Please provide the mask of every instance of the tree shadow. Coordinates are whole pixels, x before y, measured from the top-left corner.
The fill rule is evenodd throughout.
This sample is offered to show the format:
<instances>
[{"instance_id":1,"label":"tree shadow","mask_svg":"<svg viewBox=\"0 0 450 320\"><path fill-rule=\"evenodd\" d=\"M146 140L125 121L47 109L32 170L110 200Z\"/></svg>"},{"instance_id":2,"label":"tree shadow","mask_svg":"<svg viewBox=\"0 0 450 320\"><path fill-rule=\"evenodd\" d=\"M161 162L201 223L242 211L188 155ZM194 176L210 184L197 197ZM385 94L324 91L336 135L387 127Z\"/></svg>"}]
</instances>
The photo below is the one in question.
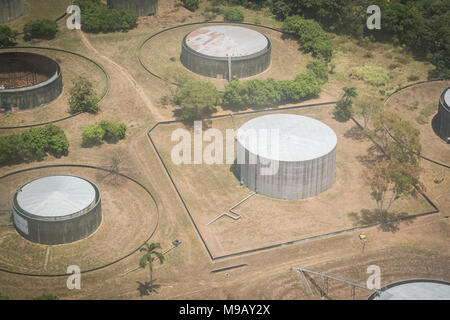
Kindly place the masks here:
<instances>
[{"instance_id":1,"label":"tree shadow","mask_svg":"<svg viewBox=\"0 0 450 320\"><path fill-rule=\"evenodd\" d=\"M350 129L345 132L344 135L345 138L349 138L354 140L359 141L363 140L365 137L364 130L359 127L356 125Z\"/></svg>"},{"instance_id":2,"label":"tree shadow","mask_svg":"<svg viewBox=\"0 0 450 320\"><path fill-rule=\"evenodd\" d=\"M137 289L139 293L140 297L147 296L148 296L152 293L154 293L158 294L157 288L158 290L160 287L160 285L156 284L155 285L156 278L151 284L149 280L147 283L147 281L143 283L139 281L135 281L138 283L138 287Z\"/></svg>"},{"instance_id":3,"label":"tree shadow","mask_svg":"<svg viewBox=\"0 0 450 320\"><path fill-rule=\"evenodd\" d=\"M355 226L369 225L374 224L379 224L378 229L384 232L389 232L394 233L400 230L400 223L403 222L407 225L412 224L414 219L413 217L406 219L409 215L405 212L396 213L384 211L381 215L378 210L361 209L360 213L353 212L347 213L351 220L352 219Z\"/></svg>"}]
</instances>

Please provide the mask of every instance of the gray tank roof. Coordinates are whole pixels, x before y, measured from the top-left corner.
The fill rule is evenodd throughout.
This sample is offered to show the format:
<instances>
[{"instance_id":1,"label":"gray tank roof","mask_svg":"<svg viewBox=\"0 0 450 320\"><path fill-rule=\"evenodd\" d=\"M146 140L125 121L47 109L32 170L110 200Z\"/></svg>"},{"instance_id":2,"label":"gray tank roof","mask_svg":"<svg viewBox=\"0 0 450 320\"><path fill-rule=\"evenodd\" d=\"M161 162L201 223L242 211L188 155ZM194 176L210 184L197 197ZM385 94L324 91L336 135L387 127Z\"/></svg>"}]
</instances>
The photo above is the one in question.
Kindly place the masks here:
<instances>
[{"instance_id":1,"label":"gray tank roof","mask_svg":"<svg viewBox=\"0 0 450 320\"><path fill-rule=\"evenodd\" d=\"M33 215L44 217L60 217L73 214L83 210L95 203L96 195L95 189L91 183L84 179L72 176L50 176L31 181L22 187L17 193L17 202L20 208Z\"/></svg>"},{"instance_id":2,"label":"gray tank roof","mask_svg":"<svg viewBox=\"0 0 450 320\"><path fill-rule=\"evenodd\" d=\"M237 139L241 144L245 148L252 153L267 159L282 161L305 161L315 159L323 156L331 152L337 146L337 137L333 130L323 123L315 119L303 116L287 114L274 114L255 118L245 123L237 132ZM278 132L278 148L272 148L272 139L270 135L271 132ZM251 139L251 135L257 133L258 140ZM267 129L267 133L263 134L263 129ZM269 146L265 148L259 146Z\"/></svg>"},{"instance_id":3,"label":"gray tank roof","mask_svg":"<svg viewBox=\"0 0 450 320\"><path fill-rule=\"evenodd\" d=\"M186 36L186 43L192 50L208 56L217 57L226 57L229 55L236 56L248 56L259 52L265 49L268 45L268 39L262 34L254 30L246 28L234 26L221 26L210 26L197 29Z\"/></svg>"},{"instance_id":4,"label":"gray tank roof","mask_svg":"<svg viewBox=\"0 0 450 320\"><path fill-rule=\"evenodd\" d=\"M444 283L440 283L432 281L420 281L416 282L412 281L412 282L395 285L395 284L383 291L380 295L373 298L375 300L450 300L450 285Z\"/></svg>"}]
</instances>

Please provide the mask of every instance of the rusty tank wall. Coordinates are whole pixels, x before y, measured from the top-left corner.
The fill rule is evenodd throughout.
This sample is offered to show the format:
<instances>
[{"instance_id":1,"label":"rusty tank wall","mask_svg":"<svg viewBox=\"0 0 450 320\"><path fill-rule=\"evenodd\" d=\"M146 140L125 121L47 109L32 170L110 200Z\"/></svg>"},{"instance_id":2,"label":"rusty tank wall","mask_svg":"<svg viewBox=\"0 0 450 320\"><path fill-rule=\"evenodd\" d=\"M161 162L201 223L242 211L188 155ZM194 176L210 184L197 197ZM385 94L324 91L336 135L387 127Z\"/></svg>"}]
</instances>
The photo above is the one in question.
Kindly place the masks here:
<instances>
[{"instance_id":1,"label":"rusty tank wall","mask_svg":"<svg viewBox=\"0 0 450 320\"><path fill-rule=\"evenodd\" d=\"M186 42L187 35L183 38L182 45L182 50L180 58L181 63L188 69L196 73L207 77L229 79L228 57L216 57L205 55L195 51L188 46ZM267 48L257 53L251 55L240 57L232 57L231 68L232 78L243 78L253 76L263 72L270 66L271 58L271 41L266 36L268 43Z\"/></svg>"},{"instance_id":2,"label":"rusty tank wall","mask_svg":"<svg viewBox=\"0 0 450 320\"><path fill-rule=\"evenodd\" d=\"M29 109L48 104L60 96L63 87L61 70L59 64L51 58L39 54L22 52L8 52L4 53L0 53L0 69L13 60L25 62L29 65L34 66L32 72L43 74L47 76L48 80L29 87L6 89L0 89L0 109L8 111L15 107L19 108L20 110Z\"/></svg>"},{"instance_id":3,"label":"rusty tank wall","mask_svg":"<svg viewBox=\"0 0 450 320\"><path fill-rule=\"evenodd\" d=\"M16 19L23 15L25 12L25 7L24 0L0 0L0 24L4 24Z\"/></svg>"},{"instance_id":4,"label":"rusty tank wall","mask_svg":"<svg viewBox=\"0 0 450 320\"><path fill-rule=\"evenodd\" d=\"M446 92L450 90L450 88L447 88L441 95L440 97L436 124L436 128L437 132L442 139L448 143L450 143L450 106L446 103L445 96Z\"/></svg>"},{"instance_id":5,"label":"rusty tank wall","mask_svg":"<svg viewBox=\"0 0 450 320\"><path fill-rule=\"evenodd\" d=\"M237 147L238 159L245 159L244 164L238 164L239 172L241 183L250 189L260 194L275 198L288 200L297 199L302 199L315 196L328 189L332 186L335 180L336 152L336 148L324 156L315 159L304 161L280 161L263 159L247 150L238 140ZM278 163L278 171L272 175L265 175L261 174L261 169L269 164L274 168ZM257 159L251 164L251 158Z\"/></svg>"},{"instance_id":6,"label":"rusty tank wall","mask_svg":"<svg viewBox=\"0 0 450 320\"><path fill-rule=\"evenodd\" d=\"M154 15L157 13L158 5L158 0L108 0L107 3L108 7L113 9L122 10L126 9L135 12L139 16L145 16Z\"/></svg>"}]
</instances>

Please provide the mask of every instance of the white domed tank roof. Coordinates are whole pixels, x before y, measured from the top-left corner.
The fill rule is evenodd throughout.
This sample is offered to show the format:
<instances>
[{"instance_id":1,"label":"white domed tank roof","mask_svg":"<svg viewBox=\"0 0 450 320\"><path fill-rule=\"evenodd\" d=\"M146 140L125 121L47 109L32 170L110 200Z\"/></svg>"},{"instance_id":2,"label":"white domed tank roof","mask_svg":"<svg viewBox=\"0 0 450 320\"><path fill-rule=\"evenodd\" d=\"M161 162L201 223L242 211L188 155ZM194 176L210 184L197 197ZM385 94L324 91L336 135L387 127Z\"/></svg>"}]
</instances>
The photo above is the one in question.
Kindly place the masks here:
<instances>
[{"instance_id":1,"label":"white domed tank roof","mask_svg":"<svg viewBox=\"0 0 450 320\"><path fill-rule=\"evenodd\" d=\"M337 146L337 137L332 129L320 121L304 116L288 114L274 114L255 118L245 123L237 132L237 138L243 147L252 153L266 159L290 162L293 161L306 161L319 158L331 152ZM278 135L278 145L273 148L270 133L271 131ZM257 135L257 140L250 138L255 131ZM268 130L267 135L260 130ZM260 147L264 145L268 147Z\"/></svg>"},{"instance_id":2,"label":"white domed tank roof","mask_svg":"<svg viewBox=\"0 0 450 320\"><path fill-rule=\"evenodd\" d=\"M21 209L30 214L35 216L46 217L64 217L81 211L96 203L96 192L93 185L85 179L72 176L49 176L34 180L23 186L17 193L17 202Z\"/></svg>"}]
</instances>

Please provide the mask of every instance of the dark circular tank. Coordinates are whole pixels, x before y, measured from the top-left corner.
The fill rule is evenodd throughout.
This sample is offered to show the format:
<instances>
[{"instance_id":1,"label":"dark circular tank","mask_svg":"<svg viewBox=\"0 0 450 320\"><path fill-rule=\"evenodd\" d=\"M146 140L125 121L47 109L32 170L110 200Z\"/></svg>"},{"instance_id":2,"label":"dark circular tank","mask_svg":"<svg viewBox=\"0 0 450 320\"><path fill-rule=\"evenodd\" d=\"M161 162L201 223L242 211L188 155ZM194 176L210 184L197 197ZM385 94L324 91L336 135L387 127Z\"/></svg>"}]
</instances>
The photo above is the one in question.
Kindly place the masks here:
<instances>
[{"instance_id":1,"label":"dark circular tank","mask_svg":"<svg viewBox=\"0 0 450 320\"><path fill-rule=\"evenodd\" d=\"M210 26L198 29L186 35L183 39L182 44L181 63L188 69L198 74L209 77L227 79L251 77L264 71L270 66L271 56L271 42L266 36L254 30L235 26L219 25L221 26Z\"/></svg>"},{"instance_id":2,"label":"dark circular tank","mask_svg":"<svg viewBox=\"0 0 450 320\"><path fill-rule=\"evenodd\" d=\"M59 64L51 58L36 53L18 52L6 52L0 54L0 111L8 111L15 107L21 110L33 108L47 104L58 98L62 91L62 76Z\"/></svg>"},{"instance_id":3,"label":"dark circular tank","mask_svg":"<svg viewBox=\"0 0 450 320\"><path fill-rule=\"evenodd\" d=\"M102 220L101 199L99 190L94 184L82 178L71 176L49 176L29 182L18 189L13 198L13 222L17 232L30 241L48 245L52 245L70 243L88 237L98 228Z\"/></svg>"},{"instance_id":4,"label":"dark circular tank","mask_svg":"<svg viewBox=\"0 0 450 320\"><path fill-rule=\"evenodd\" d=\"M450 143L450 86L442 93L440 97L438 109L438 113L436 119L436 130L438 134L442 139L448 143Z\"/></svg>"}]
</instances>

